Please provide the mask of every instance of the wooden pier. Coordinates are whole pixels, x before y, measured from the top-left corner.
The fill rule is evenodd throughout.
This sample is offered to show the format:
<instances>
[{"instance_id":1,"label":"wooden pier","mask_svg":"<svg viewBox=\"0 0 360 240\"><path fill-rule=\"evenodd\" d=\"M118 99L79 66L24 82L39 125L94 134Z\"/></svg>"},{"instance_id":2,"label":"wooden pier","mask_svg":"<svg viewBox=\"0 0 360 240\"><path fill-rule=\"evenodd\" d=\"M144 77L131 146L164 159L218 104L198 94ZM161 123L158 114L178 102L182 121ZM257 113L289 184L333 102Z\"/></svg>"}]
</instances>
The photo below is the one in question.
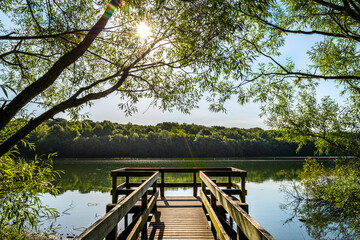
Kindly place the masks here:
<instances>
[{"instance_id":1,"label":"wooden pier","mask_svg":"<svg viewBox=\"0 0 360 240\"><path fill-rule=\"evenodd\" d=\"M172 240L192 239L207 240L214 239L213 235L206 216L203 210L200 198L192 197L164 197L157 200L157 211L155 211L148 228L148 239L153 240L157 239Z\"/></svg>"},{"instance_id":2,"label":"wooden pier","mask_svg":"<svg viewBox=\"0 0 360 240\"><path fill-rule=\"evenodd\" d=\"M228 240L232 239L267 240L275 239L248 214L248 206L245 200L246 194L245 183L246 171L234 168L124 168L111 171L112 181L112 203L107 205L107 214L100 219L82 233L75 239L82 240L88 239L97 240L104 239L108 240L119 239L133 240L138 239L175 239L221 239ZM175 197L165 196L165 189L169 187L192 187L194 196ZM191 182L165 182L165 175L170 173L185 174L192 177ZM123 224L123 229L119 231L118 224L121 220ZM118 184L118 179L123 179L124 183Z\"/></svg>"}]
</instances>

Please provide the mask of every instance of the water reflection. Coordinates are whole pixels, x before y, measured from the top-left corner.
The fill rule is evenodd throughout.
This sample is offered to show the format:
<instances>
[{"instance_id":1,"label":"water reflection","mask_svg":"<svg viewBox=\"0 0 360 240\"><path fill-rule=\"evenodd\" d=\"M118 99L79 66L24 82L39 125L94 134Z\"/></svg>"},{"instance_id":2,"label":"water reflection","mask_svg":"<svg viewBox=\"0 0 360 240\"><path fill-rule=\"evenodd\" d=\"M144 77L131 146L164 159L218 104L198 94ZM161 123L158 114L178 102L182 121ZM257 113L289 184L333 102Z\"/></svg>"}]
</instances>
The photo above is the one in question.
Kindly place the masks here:
<instances>
[{"instance_id":1,"label":"water reflection","mask_svg":"<svg viewBox=\"0 0 360 240\"><path fill-rule=\"evenodd\" d=\"M287 213L289 217L284 223L298 222L302 222L309 236L313 239L360 239L360 215L351 216L347 215L340 209L335 207L324 200L313 201L306 198L306 191L297 181L290 181L282 185L281 190L284 194L284 202L280 204L280 209Z\"/></svg>"},{"instance_id":2,"label":"water reflection","mask_svg":"<svg viewBox=\"0 0 360 240\"><path fill-rule=\"evenodd\" d=\"M280 208L288 213L289 217L286 221L286 223L295 221L299 221L303 222L303 226L305 227L308 234L312 239L360 239L359 226L360 216L353 216L351 217L342 215L340 210L332 207L327 202L316 202L297 199L292 198L292 201L280 205Z\"/></svg>"},{"instance_id":3,"label":"water reflection","mask_svg":"<svg viewBox=\"0 0 360 240\"><path fill-rule=\"evenodd\" d=\"M295 179L300 172L302 165L302 161L282 161L244 160L212 159L191 160L177 159L168 160L160 159L144 159L111 160L107 159L85 160L60 159L54 162L54 167L65 171L66 173L58 182L61 192L69 190L77 190L81 193L86 193L93 191L108 192L111 187L110 171L114 169L125 167L170 167L174 168L211 167L234 167L248 171L247 181L260 183L268 180L281 181L285 179ZM166 182L192 182L192 174L165 174Z\"/></svg>"}]
</instances>

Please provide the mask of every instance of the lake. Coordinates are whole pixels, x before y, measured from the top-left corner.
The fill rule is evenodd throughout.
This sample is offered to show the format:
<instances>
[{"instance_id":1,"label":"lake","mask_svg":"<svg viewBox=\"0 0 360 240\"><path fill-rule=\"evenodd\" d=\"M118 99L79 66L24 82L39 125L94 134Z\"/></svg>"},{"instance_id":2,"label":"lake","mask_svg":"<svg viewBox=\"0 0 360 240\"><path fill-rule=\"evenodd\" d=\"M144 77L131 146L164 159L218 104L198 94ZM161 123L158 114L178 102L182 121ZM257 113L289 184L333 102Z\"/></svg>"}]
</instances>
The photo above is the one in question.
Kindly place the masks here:
<instances>
[{"instance_id":1,"label":"lake","mask_svg":"<svg viewBox=\"0 0 360 240\"><path fill-rule=\"evenodd\" d=\"M281 186L289 185L301 171L304 160L300 158L284 159L198 159L194 160L188 159L58 159L54 161L54 168L66 171L58 183L61 192L56 198L46 193L42 198L44 203L58 210L59 214L56 221L59 226L58 232L64 237L72 237L80 233L105 214L105 205L112 202L110 193L111 185L110 170L126 167L177 167L181 168L194 167L234 167L247 171L246 186L248 193L246 201L249 205L249 213L254 219L277 239L286 239L301 240L314 238L314 231L318 231L319 226L310 226L299 216L293 211L288 203L285 192L280 190ZM192 195L192 188L171 188L165 190L165 196L173 196ZM323 232L323 237L331 237L332 233Z\"/></svg>"}]
</instances>

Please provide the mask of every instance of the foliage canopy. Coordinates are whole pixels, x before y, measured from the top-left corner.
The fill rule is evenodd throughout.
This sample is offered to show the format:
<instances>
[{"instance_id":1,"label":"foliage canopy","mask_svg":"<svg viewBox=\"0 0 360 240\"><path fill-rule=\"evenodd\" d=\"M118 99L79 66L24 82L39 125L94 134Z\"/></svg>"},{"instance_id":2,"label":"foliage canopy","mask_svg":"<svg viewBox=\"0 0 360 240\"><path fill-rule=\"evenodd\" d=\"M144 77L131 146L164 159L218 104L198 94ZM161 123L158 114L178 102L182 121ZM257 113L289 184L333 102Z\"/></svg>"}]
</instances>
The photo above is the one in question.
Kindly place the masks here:
<instances>
[{"instance_id":1,"label":"foliage canopy","mask_svg":"<svg viewBox=\"0 0 360 240\"><path fill-rule=\"evenodd\" d=\"M249 18L249 21L256 23L257 31L263 32L263 38L254 40L250 37L246 40L251 43L260 58L258 69L253 71L247 81L251 86L239 92L239 101L243 103L253 100L261 102L263 113L267 115L269 125L274 128L284 130L288 135L288 139L291 139L302 145L310 138L315 139L319 154L331 152L341 156L360 156L359 148L360 144L360 117L359 113L360 101L359 48L359 39L360 2L348 0L340 1L308 0L285 0L283 1L267 1L266 11L255 9L249 11L241 9L241 13ZM299 41L310 41L316 43L307 51L308 61L307 66L297 66L292 59L284 59L281 55L281 47L285 46L286 40L289 36L300 37ZM330 86L338 86L339 96L326 96L321 99L318 95L318 85L331 81Z\"/></svg>"},{"instance_id":2,"label":"foliage canopy","mask_svg":"<svg viewBox=\"0 0 360 240\"><path fill-rule=\"evenodd\" d=\"M307 52L309 59L307 66L298 66L290 59L283 60L278 47L274 51L267 46L272 44L272 39L268 38L270 43L254 44L257 51L265 60L259 64L258 71L252 73L251 85L240 97L241 103L253 100L262 102L263 113L268 116L268 122L271 127L283 130L286 135L286 139L295 141L301 146L307 142L309 138L313 140L319 154L333 154L339 156L354 156L353 160L338 162L334 168L326 169L320 164L309 160L304 166L304 170L299 179L300 188L304 190L302 206L296 211L311 216L305 220L319 219L319 215L330 216L334 208L338 210L337 221L350 224L345 224L343 235L346 239L358 238L359 231L358 226L359 220L358 216L360 197L358 176L359 168L358 163L360 155L360 104L359 45L360 2L349 0L318 0L306 1L283 0L285 1L270 1L266 13L255 11L246 15L259 23L260 29L272 36L278 36L275 41L282 39L280 46L284 46L285 40L288 36L300 36L305 39L316 41ZM329 82L333 86L338 85L339 96L325 96L320 99L318 93L319 85ZM317 229L310 229L316 239L327 235ZM316 208L321 211L312 211ZM299 191L295 186L295 192Z\"/></svg>"},{"instance_id":3,"label":"foliage canopy","mask_svg":"<svg viewBox=\"0 0 360 240\"><path fill-rule=\"evenodd\" d=\"M239 96L239 102L258 101L262 103L263 113L268 115L270 126L288 131L288 137L302 145L309 136L316 140L319 153L336 152L340 155L350 155L359 156L359 118L360 94L358 66L358 55L360 3L352 0L336 1L315 0L251 1L232 0L228 1L206 0L196 1L174 0L150 0L98 2L86 1L53 1L11 0L2 5L0 9L13 24L1 24L0 47L2 106L0 110L1 156L43 122L64 110L76 118L80 108L84 105L115 92L119 95L119 107L129 115L136 111L136 103L143 97L153 99L152 105L164 110L178 109L186 113L196 106L198 100L208 91L211 110L217 111L224 110L224 102L234 94ZM289 35L315 36L318 40L308 52L310 64L299 70L291 59L283 60L280 52ZM340 86L345 103L338 103L327 96L318 103L316 88L323 81L331 81ZM138 24L147 24L151 30L149 38L142 38L137 35ZM30 111L29 105L43 108L42 114Z\"/></svg>"},{"instance_id":4,"label":"foliage canopy","mask_svg":"<svg viewBox=\"0 0 360 240\"><path fill-rule=\"evenodd\" d=\"M229 88L231 83L230 77L243 71L243 66L252 61L246 52L235 51L243 36L238 12L232 10L238 2L209 0L195 1L116 1L95 3L91 1L63 1L32 1L12 0L1 6L0 10L6 14L15 25L9 26L2 26L0 39L1 65L1 87L4 95L0 99L3 103L0 112L1 143L0 156L44 121L63 111L67 111L76 118L80 107L115 92L119 95L121 109L130 114L136 111L135 103L142 97L153 98L152 104L164 110L178 109L185 112L194 107L205 91L209 90L214 92ZM145 22L153 31L150 37L143 39L136 35L136 27ZM41 115L27 110L27 104L34 104L43 109ZM10 126L14 119L28 119L17 123L17 128Z\"/></svg>"}]
</instances>

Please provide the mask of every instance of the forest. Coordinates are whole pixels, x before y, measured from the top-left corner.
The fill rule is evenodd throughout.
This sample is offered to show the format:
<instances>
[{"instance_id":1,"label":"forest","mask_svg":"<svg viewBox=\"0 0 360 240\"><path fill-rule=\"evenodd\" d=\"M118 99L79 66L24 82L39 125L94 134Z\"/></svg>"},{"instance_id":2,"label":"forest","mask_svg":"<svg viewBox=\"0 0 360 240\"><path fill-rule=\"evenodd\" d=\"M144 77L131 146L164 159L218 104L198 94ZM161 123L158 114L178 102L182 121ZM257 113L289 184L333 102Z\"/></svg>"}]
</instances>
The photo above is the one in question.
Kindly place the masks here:
<instances>
[{"instance_id":1,"label":"forest","mask_svg":"<svg viewBox=\"0 0 360 240\"><path fill-rule=\"evenodd\" d=\"M220 126L209 127L192 124L183 124L167 122L160 123L155 126L146 126L131 124L121 124L108 121L96 122L89 120L84 120L76 123L59 118L52 120L48 120L29 135L27 142L35 143L36 151L26 148L20 146L20 151L23 157L34 157L35 151L38 155L57 152L57 157L76 158L129 158L165 157L188 158L213 157L267 157L290 156L313 156L315 151L314 143L309 139L308 143L297 152L298 145L282 139L282 131L268 130L257 128L244 129L240 128L228 128Z\"/></svg>"}]
</instances>

